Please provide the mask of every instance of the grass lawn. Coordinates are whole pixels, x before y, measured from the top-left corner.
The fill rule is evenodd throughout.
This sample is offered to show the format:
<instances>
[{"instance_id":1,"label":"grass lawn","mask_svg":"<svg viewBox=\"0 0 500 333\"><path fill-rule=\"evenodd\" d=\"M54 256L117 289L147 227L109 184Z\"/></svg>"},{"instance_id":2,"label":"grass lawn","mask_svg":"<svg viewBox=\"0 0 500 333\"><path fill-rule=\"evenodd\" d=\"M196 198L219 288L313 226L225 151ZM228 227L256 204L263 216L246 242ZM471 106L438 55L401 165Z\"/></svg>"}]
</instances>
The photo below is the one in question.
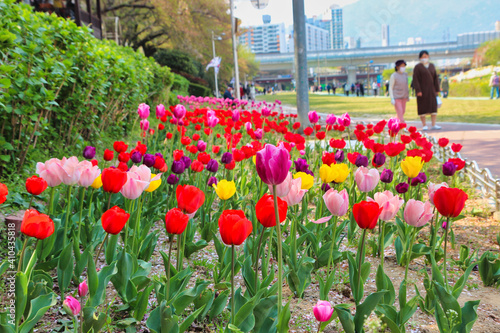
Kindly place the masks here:
<instances>
[{"instance_id":1,"label":"grass lawn","mask_svg":"<svg viewBox=\"0 0 500 333\"><path fill-rule=\"evenodd\" d=\"M355 97L335 96L323 94L309 94L310 104L310 109L325 113L333 113L339 115L348 112L353 117L359 118L364 117L390 118L395 116L394 106L393 108L388 97ZM458 99L443 99L443 105L438 111L438 121L500 124L500 100ZM280 93L273 95L260 95L256 99L272 102L277 99L281 101L283 105L296 106L296 93ZM417 112L416 99L412 97L407 106L405 119L410 120L418 120Z\"/></svg>"}]
</instances>

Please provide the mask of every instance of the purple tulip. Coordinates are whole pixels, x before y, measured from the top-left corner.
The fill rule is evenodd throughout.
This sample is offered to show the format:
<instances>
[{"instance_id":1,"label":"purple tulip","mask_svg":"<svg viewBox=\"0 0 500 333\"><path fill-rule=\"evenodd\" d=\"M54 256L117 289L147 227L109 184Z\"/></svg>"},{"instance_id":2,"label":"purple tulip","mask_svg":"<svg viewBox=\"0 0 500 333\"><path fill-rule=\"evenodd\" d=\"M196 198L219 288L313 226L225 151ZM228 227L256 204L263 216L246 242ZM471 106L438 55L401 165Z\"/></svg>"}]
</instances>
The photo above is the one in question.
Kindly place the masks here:
<instances>
[{"instance_id":1,"label":"purple tulip","mask_svg":"<svg viewBox=\"0 0 500 333\"><path fill-rule=\"evenodd\" d=\"M427 177L425 173L424 172L420 172L417 176L418 177L412 178L411 182L411 186L417 186L418 184L422 184L426 182L427 181Z\"/></svg>"},{"instance_id":2,"label":"purple tulip","mask_svg":"<svg viewBox=\"0 0 500 333\"><path fill-rule=\"evenodd\" d=\"M294 161L295 168L296 172L306 172L309 168L309 166L306 159L298 158L298 159Z\"/></svg>"},{"instance_id":3,"label":"purple tulip","mask_svg":"<svg viewBox=\"0 0 500 333\"><path fill-rule=\"evenodd\" d=\"M381 174L380 178L381 182L386 183L391 183L393 180L394 175L392 171L389 169L384 169Z\"/></svg>"},{"instance_id":4,"label":"purple tulip","mask_svg":"<svg viewBox=\"0 0 500 333\"><path fill-rule=\"evenodd\" d=\"M96 148L91 146L86 146L83 151L83 157L87 159L93 159L96 154Z\"/></svg>"},{"instance_id":5,"label":"purple tulip","mask_svg":"<svg viewBox=\"0 0 500 333\"><path fill-rule=\"evenodd\" d=\"M211 159L206 166L206 168L209 172L216 173L218 170L219 166L218 162L214 159Z\"/></svg>"},{"instance_id":6,"label":"purple tulip","mask_svg":"<svg viewBox=\"0 0 500 333\"><path fill-rule=\"evenodd\" d=\"M321 190L324 192L326 192L331 189L330 185L327 183L323 183L321 187Z\"/></svg>"},{"instance_id":7,"label":"purple tulip","mask_svg":"<svg viewBox=\"0 0 500 333\"><path fill-rule=\"evenodd\" d=\"M184 165L186 169L189 168L192 162L191 158L190 158L187 156L182 156L180 160Z\"/></svg>"},{"instance_id":8,"label":"purple tulip","mask_svg":"<svg viewBox=\"0 0 500 333\"><path fill-rule=\"evenodd\" d=\"M159 152L158 152L154 154L155 157L159 157L163 158L163 154Z\"/></svg>"},{"instance_id":9,"label":"purple tulip","mask_svg":"<svg viewBox=\"0 0 500 333\"><path fill-rule=\"evenodd\" d=\"M403 194L407 192L409 188L409 184L407 183L398 183L395 188L398 193Z\"/></svg>"},{"instance_id":10,"label":"purple tulip","mask_svg":"<svg viewBox=\"0 0 500 333\"><path fill-rule=\"evenodd\" d=\"M376 154L375 152L372 162L375 167L379 167L385 164L386 158L385 154L378 152Z\"/></svg>"},{"instance_id":11,"label":"purple tulip","mask_svg":"<svg viewBox=\"0 0 500 333\"><path fill-rule=\"evenodd\" d=\"M359 154L356 159L355 164L358 167L362 167L360 166L367 167L368 165L368 158L366 156Z\"/></svg>"},{"instance_id":12,"label":"purple tulip","mask_svg":"<svg viewBox=\"0 0 500 333\"><path fill-rule=\"evenodd\" d=\"M232 153L228 152L224 152L221 158L221 163L226 164L230 164L233 159Z\"/></svg>"},{"instance_id":13,"label":"purple tulip","mask_svg":"<svg viewBox=\"0 0 500 333\"><path fill-rule=\"evenodd\" d=\"M263 132L261 128L258 129L254 131L254 132L256 140L261 140L263 136Z\"/></svg>"},{"instance_id":14,"label":"purple tulip","mask_svg":"<svg viewBox=\"0 0 500 333\"><path fill-rule=\"evenodd\" d=\"M218 182L218 181L216 177L210 177L208 180L207 184L209 187L213 187L211 186L215 184L216 186Z\"/></svg>"},{"instance_id":15,"label":"purple tulip","mask_svg":"<svg viewBox=\"0 0 500 333\"><path fill-rule=\"evenodd\" d=\"M178 183L179 182L179 178L178 176L174 174L170 174L167 178L167 183L171 185L174 185Z\"/></svg>"},{"instance_id":16,"label":"purple tulip","mask_svg":"<svg viewBox=\"0 0 500 333\"><path fill-rule=\"evenodd\" d=\"M268 144L256 154L256 169L259 176L263 182L269 185L278 185L285 181L292 163L290 160L289 152L285 149L283 143L282 143L277 147L271 144Z\"/></svg>"},{"instance_id":17,"label":"purple tulip","mask_svg":"<svg viewBox=\"0 0 500 333\"><path fill-rule=\"evenodd\" d=\"M134 151L131 155L131 159L133 163L140 163L142 160L142 156L140 152L138 151Z\"/></svg>"},{"instance_id":18,"label":"purple tulip","mask_svg":"<svg viewBox=\"0 0 500 333\"><path fill-rule=\"evenodd\" d=\"M185 165L182 160L178 161L173 160L171 167L171 171L176 174L182 174L186 168Z\"/></svg>"},{"instance_id":19,"label":"purple tulip","mask_svg":"<svg viewBox=\"0 0 500 333\"><path fill-rule=\"evenodd\" d=\"M205 151L207 147L207 143L201 140L199 140L197 144L197 148L199 152L203 152Z\"/></svg>"},{"instance_id":20,"label":"purple tulip","mask_svg":"<svg viewBox=\"0 0 500 333\"><path fill-rule=\"evenodd\" d=\"M445 176L452 176L455 174L456 170L456 165L452 162L445 162L442 167L442 171Z\"/></svg>"},{"instance_id":21,"label":"purple tulip","mask_svg":"<svg viewBox=\"0 0 500 333\"><path fill-rule=\"evenodd\" d=\"M345 154L344 151L339 149L339 150L336 151L335 155L335 159L336 163L341 163L343 162L345 158Z\"/></svg>"},{"instance_id":22,"label":"purple tulip","mask_svg":"<svg viewBox=\"0 0 500 333\"><path fill-rule=\"evenodd\" d=\"M147 166L148 167L152 167L154 165L155 161L155 156L151 154L145 154L143 158L143 164Z\"/></svg>"}]
</instances>

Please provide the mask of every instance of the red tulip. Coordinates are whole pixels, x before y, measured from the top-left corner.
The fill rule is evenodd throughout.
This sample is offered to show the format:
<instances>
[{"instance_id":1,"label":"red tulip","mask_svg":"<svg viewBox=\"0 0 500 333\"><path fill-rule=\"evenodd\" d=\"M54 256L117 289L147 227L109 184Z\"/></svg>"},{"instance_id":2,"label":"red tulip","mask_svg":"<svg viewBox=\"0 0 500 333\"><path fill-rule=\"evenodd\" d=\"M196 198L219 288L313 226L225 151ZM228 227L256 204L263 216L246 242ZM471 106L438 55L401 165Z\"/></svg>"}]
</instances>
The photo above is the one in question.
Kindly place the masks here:
<instances>
[{"instance_id":1,"label":"red tulip","mask_svg":"<svg viewBox=\"0 0 500 333\"><path fill-rule=\"evenodd\" d=\"M454 150L452 151L456 153L460 152L463 146L461 144L454 143L451 145L451 149Z\"/></svg>"},{"instance_id":2,"label":"red tulip","mask_svg":"<svg viewBox=\"0 0 500 333\"><path fill-rule=\"evenodd\" d=\"M0 183L0 204L4 203L8 194L8 189L6 185L2 183Z\"/></svg>"},{"instance_id":3,"label":"red tulip","mask_svg":"<svg viewBox=\"0 0 500 333\"><path fill-rule=\"evenodd\" d=\"M101 217L101 221L103 228L107 233L116 235L120 233L123 228L131 215L127 213L124 210L117 206L114 206L106 211Z\"/></svg>"},{"instance_id":4,"label":"red tulip","mask_svg":"<svg viewBox=\"0 0 500 333\"><path fill-rule=\"evenodd\" d=\"M96 159L93 159L91 160L92 166L98 166L98 161Z\"/></svg>"},{"instance_id":5,"label":"red tulip","mask_svg":"<svg viewBox=\"0 0 500 333\"><path fill-rule=\"evenodd\" d=\"M191 169L195 172L200 172L204 170L204 164L197 160L194 160L191 164Z\"/></svg>"},{"instance_id":6,"label":"red tulip","mask_svg":"<svg viewBox=\"0 0 500 333\"><path fill-rule=\"evenodd\" d=\"M173 208L167 212L165 218L165 222L167 233L174 234L182 234L186 228L189 220L189 217L185 214L178 208Z\"/></svg>"},{"instance_id":7,"label":"red tulip","mask_svg":"<svg viewBox=\"0 0 500 333\"><path fill-rule=\"evenodd\" d=\"M324 131L321 131L316 133L316 138L319 140L323 140L325 138L326 134Z\"/></svg>"},{"instance_id":8,"label":"red tulip","mask_svg":"<svg viewBox=\"0 0 500 333\"><path fill-rule=\"evenodd\" d=\"M30 237L34 237L38 239L42 240L48 237L54 233L54 224L50 217L44 214L40 214L39 212L34 209L28 209L25 213L22 221L21 228L21 232Z\"/></svg>"},{"instance_id":9,"label":"red tulip","mask_svg":"<svg viewBox=\"0 0 500 333\"><path fill-rule=\"evenodd\" d=\"M44 179L34 175L26 180L26 189L30 194L34 195L38 195L42 193L47 187L48 185L46 181Z\"/></svg>"},{"instance_id":10,"label":"red tulip","mask_svg":"<svg viewBox=\"0 0 500 333\"><path fill-rule=\"evenodd\" d=\"M452 188L440 187L434 194L434 204L436 208L441 215L445 217L457 217L461 213L463 209L468 196L463 190L456 188Z\"/></svg>"},{"instance_id":11,"label":"red tulip","mask_svg":"<svg viewBox=\"0 0 500 333\"><path fill-rule=\"evenodd\" d=\"M112 150L106 149L105 149L103 158L104 158L105 161L111 161L114 157L114 152Z\"/></svg>"},{"instance_id":12,"label":"red tulip","mask_svg":"<svg viewBox=\"0 0 500 333\"><path fill-rule=\"evenodd\" d=\"M385 145L385 151L388 156L393 157L394 157L400 154L405 148L405 144L403 143L389 143Z\"/></svg>"},{"instance_id":13,"label":"red tulip","mask_svg":"<svg viewBox=\"0 0 500 333\"><path fill-rule=\"evenodd\" d=\"M304 130L304 134L307 136L309 136L313 133L313 129L310 127L306 127Z\"/></svg>"},{"instance_id":14,"label":"red tulip","mask_svg":"<svg viewBox=\"0 0 500 333\"><path fill-rule=\"evenodd\" d=\"M118 160L121 162L126 163L130 160L130 154L126 152L120 152L118 156Z\"/></svg>"},{"instance_id":15,"label":"red tulip","mask_svg":"<svg viewBox=\"0 0 500 333\"><path fill-rule=\"evenodd\" d=\"M359 227L363 229L374 229L377 223L380 214L382 209L377 202L360 201L362 202L357 203L353 205L353 215Z\"/></svg>"},{"instance_id":16,"label":"red tulip","mask_svg":"<svg viewBox=\"0 0 500 333\"><path fill-rule=\"evenodd\" d=\"M127 180L127 173L117 168L105 168L102 172L101 178L103 185L103 189L105 192L118 193L126 182Z\"/></svg>"},{"instance_id":17,"label":"red tulip","mask_svg":"<svg viewBox=\"0 0 500 333\"><path fill-rule=\"evenodd\" d=\"M176 191L176 196L178 204L178 208L187 214L191 214L196 212L203 204L205 200L205 194L201 190L194 186L190 185L178 185ZM196 161L192 163L193 165Z\"/></svg>"},{"instance_id":18,"label":"red tulip","mask_svg":"<svg viewBox=\"0 0 500 333\"><path fill-rule=\"evenodd\" d=\"M465 161L459 158L449 158L448 162L452 162L456 167L456 171L462 170L465 166Z\"/></svg>"},{"instance_id":19,"label":"red tulip","mask_svg":"<svg viewBox=\"0 0 500 333\"><path fill-rule=\"evenodd\" d=\"M276 226L275 212L274 207L274 202L273 195L266 194L256 203L256 216L259 222L265 227L272 227ZM278 197L277 199L278 203L279 217L280 223L286 219L287 210L288 206L287 202Z\"/></svg>"},{"instance_id":20,"label":"red tulip","mask_svg":"<svg viewBox=\"0 0 500 333\"><path fill-rule=\"evenodd\" d=\"M172 139L173 135L171 132L167 132L166 137L168 139Z\"/></svg>"},{"instance_id":21,"label":"red tulip","mask_svg":"<svg viewBox=\"0 0 500 333\"><path fill-rule=\"evenodd\" d=\"M449 139L447 138L440 138L438 141L438 145L443 148L447 146L449 143Z\"/></svg>"},{"instance_id":22,"label":"red tulip","mask_svg":"<svg viewBox=\"0 0 500 333\"><path fill-rule=\"evenodd\" d=\"M174 149L173 156L175 161L179 161L184 155L184 151L182 150L180 150L176 149L175 151Z\"/></svg>"},{"instance_id":23,"label":"red tulip","mask_svg":"<svg viewBox=\"0 0 500 333\"><path fill-rule=\"evenodd\" d=\"M116 152L119 153L125 152L128 148L128 144L127 146L123 141L116 141L115 143L114 141L113 147Z\"/></svg>"},{"instance_id":24,"label":"red tulip","mask_svg":"<svg viewBox=\"0 0 500 333\"><path fill-rule=\"evenodd\" d=\"M221 215L218 222L220 235L223 241L226 245L241 245L251 233L253 228L251 223L245 216L243 210L225 210Z\"/></svg>"}]
</instances>

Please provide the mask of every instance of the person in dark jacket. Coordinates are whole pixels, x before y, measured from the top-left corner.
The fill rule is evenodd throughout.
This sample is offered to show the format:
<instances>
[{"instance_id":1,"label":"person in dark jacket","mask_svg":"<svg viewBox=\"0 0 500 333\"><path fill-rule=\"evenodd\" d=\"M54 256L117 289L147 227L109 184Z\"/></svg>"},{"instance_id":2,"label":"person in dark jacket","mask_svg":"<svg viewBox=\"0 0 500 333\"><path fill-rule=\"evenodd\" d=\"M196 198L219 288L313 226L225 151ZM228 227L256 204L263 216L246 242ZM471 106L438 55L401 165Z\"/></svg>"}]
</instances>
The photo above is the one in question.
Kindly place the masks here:
<instances>
[{"instance_id":1,"label":"person in dark jacket","mask_svg":"<svg viewBox=\"0 0 500 333\"><path fill-rule=\"evenodd\" d=\"M230 85L229 85L223 95L224 100L225 99L229 99L234 100L234 97L232 95L233 87Z\"/></svg>"},{"instance_id":2,"label":"person in dark jacket","mask_svg":"<svg viewBox=\"0 0 500 333\"><path fill-rule=\"evenodd\" d=\"M437 97L440 91L440 87L435 66L429 62L429 55L427 51L423 50L419 55L420 63L415 66L413 72L413 78L412 82L417 96L417 110L422 123L422 130L428 130L428 126L426 124L426 116L431 115L432 130L438 130L442 128L436 124L438 104L437 103Z\"/></svg>"}]
</instances>

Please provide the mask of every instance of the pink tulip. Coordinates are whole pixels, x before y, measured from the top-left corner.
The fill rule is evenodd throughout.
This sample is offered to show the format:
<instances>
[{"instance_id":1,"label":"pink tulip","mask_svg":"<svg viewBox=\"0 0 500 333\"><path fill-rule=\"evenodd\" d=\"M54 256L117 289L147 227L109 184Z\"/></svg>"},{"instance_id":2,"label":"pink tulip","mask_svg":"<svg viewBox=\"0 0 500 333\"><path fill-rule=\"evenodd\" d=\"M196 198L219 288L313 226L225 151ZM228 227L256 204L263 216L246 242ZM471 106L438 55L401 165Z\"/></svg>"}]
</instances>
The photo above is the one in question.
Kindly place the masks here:
<instances>
[{"instance_id":1,"label":"pink tulip","mask_svg":"<svg viewBox=\"0 0 500 333\"><path fill-rule=\"evenodd\" d=\"M276 186L277 192L277 196L283 199L283 198L287 196L291 188L292 184L292 175L289 171L284 181ZM272 195L273 193L273 187L272 185L268 185L269 190Z\"/></svg>"},{"instance_id":2,"label":"pink tulip","mask_svg":"<svg viewBox=\"0 0 500 333\"><path fill-rule=\"evenodd\" d=\"M140 196L149 185L151 181L160 179L161 174L157 174L152 180L151 177L151 171L146 165L137 166L133 165L127 173L127 180L120 192L123 196L131 200L136 199Z\"/></svg>"},{"instance_id":3,"label":"pink tulip","mask_svg":"<svg viewBox=\"0 0 500 333\"><path fill-rule=\"evenodd\" d=\"M149 117L150 113L150 109L149 105L145 104L146 103L141 103L138 108L137 114L138 113L140 118L142 119L146 119Z\"/></svg>"},{"instance_id":4,"label":"pink tulip","mask_svg":"<svg viewBox=\"0 0 500 333\"><path fill-rule=\"evenodd\" d=\"M261 140L263 136L263 130L260 128L254 131L255 137L257 140Z\"/></svg>"},{"instance_id":5,"label":"pink tulip","mask_svg":"<svg viewBox=\"0 0 500 333\"><path fill-rule=\"evenodd\" d=\"M373 201L377 202L382 209L382 211L379 217L380 220L387 221L391 220L394 218L405 201L398 196L395 196L392 192L388 191L378 192L374 194L374 199L368 197L366 201Z\"/></svg>"},{"instance_id":6,"label":"pink tulip","mask_svg":"<svg viewBox=\"0 0 500 333\"><path fill-rule=\"evenodd\" d=\"M316 111L312 110L314 111L310 111L308 114L309 121L313 124L317 123L319 120L319 116Z\"/></svg>"},{"instance_id":7,"label":"pink tulip","mask_svg":"<svg viewBox=\"0 0 500 333\"><path fill-rule=\"evenodd\" d=\"M437 190L442 187L446 187L447 188L449 187L447 183L445 182L444 182L437 184L430 182L428 185L428 192L429 200L434 206L434 195Z\"/></svg>"},{"instance_id":8,"label":"pink tulip","mask_svg":"<svg viewBox=\"0 0 500 333\"><path fill-rule=\"evenodd\" d=\"M369 169L362 166L358 168L355 174L355 180L360 191L363 192L369 192L373 190L377 185L380 179L380 175L378 169Z\"/></svg>"},{"instance_id":9,"label":"pink tulip","mask_svg":"<svg viewBox=\"0 0 500 333\"><path fill-rule=\"evenodd\" d=\"M62 182L67 185L73 185L77 184L80 178L81 172L78 168L79 164L78 158L75 156L68 158L64 157L57 165L58 165L61 171L62 178Z\"/></svg>"},{"instance_id":10,"label":"pink tulip","mask_svg":"<svg viewBox=\"0 0 500 333\"><path fill-rule=\"evenodd\" d=\"M213 128L219 123L219 119L216 116L214 111L210 110L208 111L207 112L207 122L209 127Z\"/></svg>"},{"instance_id":11,"label":"pink tulip","mask_svg":"<svg viewBox=\"0 0 500 333\"><path fill-rule=\"evenodd\" d=\"M292 206L300 203L302 200L305 194L309 190L303 189L301 189L301 184L302 180L299 176L298 178L294 179L291 180L291 184L290 189L287 195L281 199L287 202L288 206ZM279 184L278 187L280 186Z\"/></svg>"},{"instance_id":12,"label":"pink tulip","mask_svg":"<svg viewBox=\"0 0 500 333\"><path fill-rule=\"evenodd\" d=\"M329 321L332 315L334 310L329 301L318 301L316 305L314 306L313 311L315 317L318 321L323 322Z\"/></svg>"},{"instance_id":13,"label":"pink tulip","mask_svg":"<svg viewBox=\"0 0 500 333\"><path fill-rule=\"evenodd\" d=\"M262 116L266 117L270 116L271 112L272 111L267 108L262 108L261 112L262 114Z\"/></svg>"},{"instance_id":14,"label":"pink tulip","mask_svg":"<svg viewBox=\"0 0 500 333\"><path fill-rule=\"evenodd\" d=\"M78 300L71 296L67 296L63 303L63 307L67 313L68 314L73 314L71 315L76 316L80 313L81 307L80 303Z\"/></svg>"},{"instance_id":15,"label":"pink tulip","mask_svg":"<svg viewBox=\"0 0 500 333\"><path fill-rule=\"evenodd\" d=\"M159 118L163 117L166 113L165 108L163 104L160 104L156 106L156 117Z\"/></svg>"},{"instance_id":16,"label":"pink tulip","mask_svg":"<svg viewBox=\"0 0 500 333\"><path fill-rule=\"evenodd\" d=\"M140 121L140 126L141 130L146 131L149 129L150 124L148 120L146 119L144 119Z\"/></svg>"},{"instance_id":17,"label":"pink tulip","mask_svg":"<svg viewBox=\"0 0 500 333\"><path fill-rule=\"evenodd\" d=\"M95 166L94 167L90 161L83 161L79 163L78 168L81 174L79 179L78 184L83 187L89 187L99 175L100 175L101 171L97 165Z\"/></svg>"},{"instance_id":18,"label":"pink tulip","mask_svg":"<svg viewBox=\"0 0 500 333\"><path fill-rule=\"evenodd\" d=\"M344 189L339 192L333 189L329 189L323 196L323 199L327 208L333 216L342 216L346 214L349 207L349 197L347 191Z\"/></svg>"},{"instance_id":19,"label":"pink tulip","mask_svg":"<svg viewBox=\"0 0 500 333\"><path fill-rule=\"evenodd\" d=\"M390 118L387 124L389 130L394 133L398 133L400 128L400 120L397 118Z\"/></svg>"},{"instance_id":20,"label":"pink tulip","mask_svg":"<svg viewBox=\"0 0 500 333\"><path fill-rule=\"evenodd\" d=\"M84 281L80 283L78 287L78 294L80 298L81 298L87 295L88 291L88 286L86 282L87 281Z\"/></svg>"},{"instance_id":21,"label":"pink tulip","mask_svg":"<svg viewBox=\"0 0 500 333\"><path fill-rule=\"evenodd\" d=\"M233 110L232 113L232 119L235 123L236 122L240 119L240 114L239 110Z\"/></svg>"},{"instance_id":22,"label":"pink tulip","mask_svg":"<svg viewBox=\"0 0 500 333\"><path fill-rule=\"evenodd\" d=\"M411 225L415 227L420 227L424 225L429 222L429 221L433 216L432 210L430 202L426 201L425 203L412 199L407 202L404 212L404 218L407 224Z\"/></svg>"},{"instance_id":23,"label":"pink tulip","mask_svg":"<svg viewBox=\"0 0 500 333\"><path fill-rule=\"evenodd\" d=\"M326 119L326 124L333 126L335 124L336 120L337 119L335 115L331 114L329 114Z\"/></svg>"},{"instance_id":24,"label":"pink tulip","mask_svg":"<svg viewBox=\"0 0 500 333\"><path fill-rule=\"evenodd\" d=\"M339 125L346 127L350 126L351 120L351 119L348 113L346 113L341 116L337 118L337 121Z\"/></svg>"},{"instance_id":25,"label":"pink tulip","mask_svg":"<svg viewBox=\"0 0 500 333\"><path fill-rule=\"evenodd\" d=\"M36 173L47 182L48 186L53 187L60 185L62 182L62 175L63 171L59 166L60 160L56 158L52 158L44 163L38 162L36 166Z\"/></svg>"},{"instance_id":26,"label":"pink tulip","mask_svg":"<svg viewBox=\"0 0 500 333\"><path fill-rule=\"evenodd\" d=\"M246 121L245 126L246 131L250 131L248 130L252 129L252 124L251 122L247 122Z\"/></svg>"},{"instance_id":27,"label":"pink tulip","mask_svg":"<svg viewBox=\"0 0 500 333\"><path fill-rule=\"evenodd\" d=\"M184 117L186 113L186 109L183 105L179 104L178 104L174 107L173 112L173 117L179 120L183 118L185 118Z\"/></svg>"}]
</instances>

